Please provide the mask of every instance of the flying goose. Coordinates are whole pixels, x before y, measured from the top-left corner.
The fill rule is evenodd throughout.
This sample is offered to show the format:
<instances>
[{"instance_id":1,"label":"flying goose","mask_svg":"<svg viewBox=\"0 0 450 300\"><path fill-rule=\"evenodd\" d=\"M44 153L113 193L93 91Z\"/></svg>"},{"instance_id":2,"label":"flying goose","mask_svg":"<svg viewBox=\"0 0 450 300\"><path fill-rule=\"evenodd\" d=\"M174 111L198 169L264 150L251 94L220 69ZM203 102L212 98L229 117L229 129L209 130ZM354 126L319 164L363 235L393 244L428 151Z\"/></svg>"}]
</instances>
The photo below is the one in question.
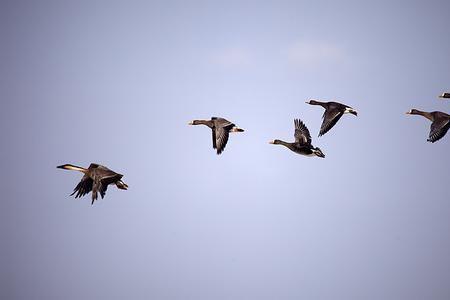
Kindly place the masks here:
<instances>
[{"instance_id":1,"label":"flying goose","mask_svg":"<svg viewBox=\"0 0 450 300\"><path fill-rule=\"evenodd\" d=\"M299 154L307 156L317 156L323 158L325 157L324 153L322 152L320 148L311 145L311 137L308 129L302 121L298 119L294 119L295 131L294 138L295 136L295 142L291 143L276 139L269 142L270 144L281 145L285 146L292 151Z\"/></svg>"},{"instance_id":2,"label":"flying goose","mask_svg":"<svg viewBox=\"0 0 450 300\"><path fill-rule=\"evenodd\" d=\"M57 167L62 169L79 171L83 173L84 175L81 180L75 188L71 196L76 193L75 198L81 197L87 194L92 191L92 199L91 206L97 199L97 193L99 192L103 200L105 194L107 190L108 185L115 184L118 188L123 190L127 190L128 186L120 179L124 176L111 170L104 166L95 163L91 163L88 169L69 164L65 164Z\"/></svg>"},{"instance_id":3,"label":"flying goose","mask_svg":"<svg viewBox=\"0 0 450 300\"><path fill-rule=\"evenodd\" d=\"M314 105L319 105L326 109L323 115L323 121L319 133L319 137L323 135L329 131L338 121L345 113L350 113L357 116L357 111L350 107L346 105L336 102L322 102L315 100L311 100L306 102L307 104Z\"/></svg>"},{"instance_id":4,"label":"flying goose","mask_svg":"<svg viewBox=\"0 0 450 300\"><path fill-rule=\"evenodd\" d=\"M450 115L439 111L427 112L421 111L416 109L412 109L405 113L407 114L416 115L420 115L428 119L432 122L430 131L428 141L433 143L441 139L446 134L450 127Z\"/></svg>"},{"instance_id":5,"label":"flying goose","mask_svg":"<svg viewBox=\"0 0 450 300\"><path fill-rule=\"evenodd\" d=\"M443 93L438 97L441 98L450 98L450 93L445 92Z\"/></svg>"},{"instance_id":6,"label":"flying goose","mask_svg":"<svg viewBox=\"0 0 450 300\"><path fill-rule=\"evenodd\" d=\"M212 136L213 148L216 149L218 155L223 152L227 143L229 136L229 132L244 132L244 130L238 127L233 123L223 118L213 117L212 116L211 120L194 120L188 123L191 125L205 125L212 129Z\"/></svg>"}]
</instances>

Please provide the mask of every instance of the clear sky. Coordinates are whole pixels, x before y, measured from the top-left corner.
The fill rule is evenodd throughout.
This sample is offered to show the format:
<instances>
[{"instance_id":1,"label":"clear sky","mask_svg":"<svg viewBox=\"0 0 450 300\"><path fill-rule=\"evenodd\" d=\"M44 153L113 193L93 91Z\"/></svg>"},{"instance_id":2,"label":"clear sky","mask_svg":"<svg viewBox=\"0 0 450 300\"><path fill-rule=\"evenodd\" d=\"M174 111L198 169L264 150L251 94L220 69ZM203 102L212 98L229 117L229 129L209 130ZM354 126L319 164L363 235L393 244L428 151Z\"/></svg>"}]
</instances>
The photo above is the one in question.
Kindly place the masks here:
<instances>
[{"instance_id":1,"label":"clear sky","mask_svg":"<svg viewBox=\"0 0 450 300\"><path fill-rule=\"evenodd\" d=\"M404 115L410 108L450 112L450 102L436 98L441 92L450 90L450 5L449 1L180 1L3 1L0 5L0 119L2 143L0 282L0 299L209 299L322 299L326 300L369 299L450 299L450 240L449 135L435 144L427 143L430 122L422 117ZM122 174L130 190L122 191L110 186L105 198L90 206L90 196L75 200L69 196L82 174L54 168L66 162L88 167L91 162L101 163ZM293 140L293 118L302 118L312 133L313 141L326 155L325 159L304 157L267 142L273 139ZM213 152L209 128L187 126L192 119L223 116L245 129L245 133L232 135L222 156ZM358 110L358 117L346 114L330 132L318 139L323 109L303 103L310 98L341 101Z\"/></svg>"}]
</instances>

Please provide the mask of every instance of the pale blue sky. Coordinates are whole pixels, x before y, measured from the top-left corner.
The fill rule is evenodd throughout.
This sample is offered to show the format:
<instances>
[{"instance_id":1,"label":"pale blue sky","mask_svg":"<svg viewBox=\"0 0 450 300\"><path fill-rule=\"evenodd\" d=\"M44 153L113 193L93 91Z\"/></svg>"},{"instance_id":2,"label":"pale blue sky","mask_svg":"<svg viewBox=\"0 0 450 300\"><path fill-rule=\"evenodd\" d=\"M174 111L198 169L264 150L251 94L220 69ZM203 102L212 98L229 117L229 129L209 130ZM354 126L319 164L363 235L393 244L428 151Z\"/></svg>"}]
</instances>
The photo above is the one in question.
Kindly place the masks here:
<instances>
[{"instance_id":1,"label":"pale blue sky","mask_svg":"<svg viewBox=\"0 0 450 300\"><path fill-rule=\"evenodd\" d=\"M370 3L355 1L175 1L2 1L0 8L0 85L2 140L2 191L0 299L327 299L450 299L450 195L448 183L450 136L434 144L426 142L430 124L425 118L404 115L409 108L450 112L450 103L436 97L450 88L449 2L445 1L374 1ZM92 162L101 163L122 174L130 189L123 192L111 186L105 198L91 206L89 197L76 200L68 196L82 175L55 169L58 164L69 163L87 166ZM303 157L267 143L274 138L293 140L293 118L302 118L312 133L313 141L326 155L325 159ZM190 119L223 116L247 131L232 135L224 153L218 157L212 149L209 128L187 126ZM318 139L323 109L303 103L310 98L342 101L358 110L358 118L347 114L329 133Z\"/></svg>"}]
</instances>

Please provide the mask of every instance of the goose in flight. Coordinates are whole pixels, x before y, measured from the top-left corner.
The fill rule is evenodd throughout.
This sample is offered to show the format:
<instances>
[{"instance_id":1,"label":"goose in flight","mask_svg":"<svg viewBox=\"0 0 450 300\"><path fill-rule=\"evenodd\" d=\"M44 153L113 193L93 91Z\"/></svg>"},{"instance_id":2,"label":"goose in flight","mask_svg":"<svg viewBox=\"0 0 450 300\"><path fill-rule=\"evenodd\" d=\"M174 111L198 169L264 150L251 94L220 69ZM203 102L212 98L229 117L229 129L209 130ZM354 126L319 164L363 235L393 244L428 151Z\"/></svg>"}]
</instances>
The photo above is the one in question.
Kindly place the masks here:
<instances>
[{"instance_id":1,"label":"goose in flight","mask_svg":"<svg viewBox=\"0 0 450 300\"><path fill-rule=\"evenodd\" d=\"M238 127L233 123L223 118L213 117L212 116L211 120L194 120L188 123L191 125L205 125L209 127L212 131L212 138L213 148L216 149L218 155L222 153L224 150L228 140L230 132L244 132L244 130Z\"/></svg>"},{"instance_id":2,"label":"goose in flight","mask_svg":"<svg viewBox=\"0 0 450 300\"><path fill-rule=\"evenodd\" d=\"M319 105L326 109L323 115L323 121L319 133L319 137L323 135L329 131L338 121L345 113L349 113L357 116L357 111L350 107L346 105L336 102L322 102L315 100L311 100L306 102L307 104L314 105Z\"/></svg>"},{"instance_id":3,"label":"goose in flight","mask_svg":"<svg viewBox=\"0 0 450 300\"><path fill-rule=\"evenodd\" d=\"M407 114L416 115L420 115L428 119L432 122L431 125L428 141L433 143L441 139L446 134L450 127L450 115L439 111L427 112L421 111L416 109L412 109L405 113Z\"/></svg>"},{"instance_id":4,"label":"goose in flight","mask_svg":"<svg viewBox=\"0 0 450 300\"><path fill-rule=\"evenodd\" d=\"M81 197L87 194L92 191L92 200L91 205L98 197L97 193L99 192L103 200L109 184L115 184L118 188L123 190L127 190L128 186L120 179L124 176L111 170L104 166L95 163L91 163L88 169L69 164L65 164L57 167L62 169L79 171L83 173L84 175L81 180L75 188L71 196L76 193L75 198Z\"/></svg>"},{"instance_id":5,"label":"goose in flight","mask_svg":"<svg viewBox=\"0 0 450 300\"><path fill-rule=\"evenodd\" d=\"M308 129L302 121L298 119L294 119L295 131L294 136L296 141L291 143L276 139L269 142L270 144L281 145L285 146L292 151L299 154L307 156L317 156L323 158L325 157L324 153L322 152L320 148L311 145L311 137Z\"/></svg>"}]
</instances>

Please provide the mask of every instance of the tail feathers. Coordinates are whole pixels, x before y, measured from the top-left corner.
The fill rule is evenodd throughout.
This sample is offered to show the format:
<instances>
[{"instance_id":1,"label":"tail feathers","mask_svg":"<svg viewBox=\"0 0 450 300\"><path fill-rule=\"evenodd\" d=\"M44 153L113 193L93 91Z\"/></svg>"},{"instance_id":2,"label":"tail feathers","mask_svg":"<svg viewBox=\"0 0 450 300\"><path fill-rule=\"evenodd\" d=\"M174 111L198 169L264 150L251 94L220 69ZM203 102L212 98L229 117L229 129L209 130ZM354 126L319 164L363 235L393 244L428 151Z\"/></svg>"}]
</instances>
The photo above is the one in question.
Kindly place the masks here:
<instances>
[{"instance_id":1,"label":"tail feathers","mask_svg":"<svg viewBox=\"0 0 450 300\"><path fill-rule=\"evenodd\" d=\"M128 185L126 184L121 180L117 181L116 184L117 188L124 190L127 190L128 189Z\"/></svg>"},{"instance_id":2,"label":"tail feathers","mask_svg":"<svg viewBox=\"0 0 450 300\"><path fill-rule=\"evenodd\" d=\"M229 131L234 132L244 132L244 129L238 128L239 127L234 127Z\"/></svg>"}]
</instances>

